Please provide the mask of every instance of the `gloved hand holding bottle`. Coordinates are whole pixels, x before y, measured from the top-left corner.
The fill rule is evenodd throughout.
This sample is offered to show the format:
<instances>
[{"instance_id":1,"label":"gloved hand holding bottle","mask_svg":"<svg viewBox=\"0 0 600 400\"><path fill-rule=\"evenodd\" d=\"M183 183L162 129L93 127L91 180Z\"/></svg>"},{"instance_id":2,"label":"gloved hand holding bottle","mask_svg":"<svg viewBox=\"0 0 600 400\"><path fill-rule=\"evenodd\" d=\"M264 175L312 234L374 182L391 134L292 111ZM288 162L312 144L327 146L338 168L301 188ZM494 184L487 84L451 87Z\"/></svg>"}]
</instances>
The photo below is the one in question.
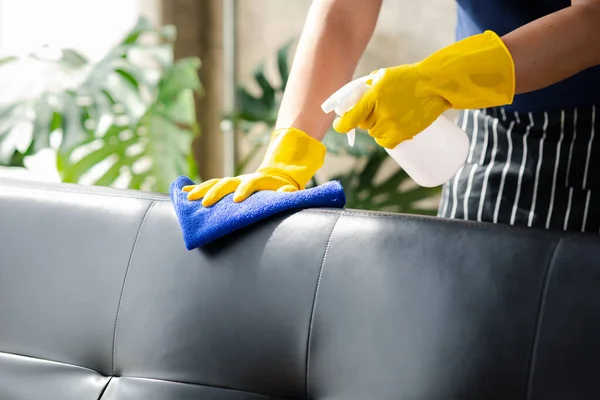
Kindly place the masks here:
<instances>
[{"instance_id":1,"label":"gloved hand holding bottle","mask_svg":"<svg viewBox=\"0 0 600 400\"><path fill-rule=\"evenodd\" d=\"M515 77L513 60L503 41L493 32L488 31L462 40L440 50L418 63L386 68L385 72L352 109L334 121L334 129L343 134L357 127L368 130L370 135L383 147L390 149L421 132L440 116L446 109L467 109L499 106L511 103L515 92Z\"/></svg>"}]
</instances>

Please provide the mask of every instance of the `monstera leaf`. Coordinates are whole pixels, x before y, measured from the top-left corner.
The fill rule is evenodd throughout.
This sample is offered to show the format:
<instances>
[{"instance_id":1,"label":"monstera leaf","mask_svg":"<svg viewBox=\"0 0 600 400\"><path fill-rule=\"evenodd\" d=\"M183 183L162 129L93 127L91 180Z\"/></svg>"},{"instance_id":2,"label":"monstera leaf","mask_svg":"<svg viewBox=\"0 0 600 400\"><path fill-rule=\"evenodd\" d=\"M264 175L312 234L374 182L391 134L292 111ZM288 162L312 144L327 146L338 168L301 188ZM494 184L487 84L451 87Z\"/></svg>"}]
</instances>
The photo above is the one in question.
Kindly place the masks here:
<instances>
[{"instance_id":1,"label":"monstera leaf","mask_svg":"<svg viewBox=\"0 0 600 400\"><path fill-rule=\"evenodd\" d=\"M171 182L179 175L186 175L198 179L191 155L191 142L199 131L195 115L195 94L201 93L202 88L198 76L200 61L194 57L173 61L173 43L176 38L176 30L171 26L156 28L142 17L129 33L99 61L93 63L72 49L61 49L59 58L40 58L37 54L27 56L25 61L44 66L49 74L45 80L60 82L58 86L43 88L37 96L0 105L0 164L21 167L25 158L47 147L56 150L58 171L63 181L109 186L123 178L129 188L166 192ZM25 60L14 57L0 61L0 67ZM61 73L60 79L51 74Z\"/></svg>"},{"instance_id":2,"label":"monstera leaf","mask_svg":"<svg viewBox=\"0 0 600 400\"><path fill-rule=\"evenodd\" d=\"M91 142L83 142L79 146L69 147L67 152L59 152L59 169L65 182L77 182L95 166L105 161L104 173L91 183L95 185L110 186L123 174L130 177L129 187L135 189L144 189L166 192L171 182L179 175L189 175L193 168L190 149L193 138L198 131L195 116L193 93L201 88L196 72L200 62L196 59L185 59L175 63L166 73L158 85L156 99L136 124L118 124L119 117L128 118L128 112L118 115L114 122L102 136L95 136ZM85 153L88 148L93 149L79 160L73 157L79 151Z\"/></svg>"}]
</instances>

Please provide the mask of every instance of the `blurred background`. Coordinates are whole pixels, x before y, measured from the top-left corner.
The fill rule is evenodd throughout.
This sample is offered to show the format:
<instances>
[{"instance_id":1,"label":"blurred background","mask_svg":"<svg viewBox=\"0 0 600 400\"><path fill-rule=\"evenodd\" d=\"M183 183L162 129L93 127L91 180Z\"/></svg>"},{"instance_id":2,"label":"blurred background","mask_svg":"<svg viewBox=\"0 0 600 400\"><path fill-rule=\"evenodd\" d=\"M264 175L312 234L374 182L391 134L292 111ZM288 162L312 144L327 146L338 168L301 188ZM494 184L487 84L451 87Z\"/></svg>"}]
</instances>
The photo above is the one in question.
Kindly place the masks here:
<instances>
[{"instance_id":1,"label":"blurred background","mask_svg":"<svg viewBox=\"0 0 600 400\"><path fill-rule=\"evenodd\" d=\"M125 188L168 193L170 183L181 174L198 181L252 171L260 163L277 111L297 41L312 0L0 0L0 176ZM341 181L346 191L348 208L435 215L441 188L419 188L365 133L357 135L356 147L348 148L345 136L329 131L324 141L328 148L327 162L312 182L313 186L334 178ZM377 29L355 73L359 77L377 68L417 61L453 42L456 16L454 0L413 1L409 0L385 0Z\"/></svg>"}]
</instances>

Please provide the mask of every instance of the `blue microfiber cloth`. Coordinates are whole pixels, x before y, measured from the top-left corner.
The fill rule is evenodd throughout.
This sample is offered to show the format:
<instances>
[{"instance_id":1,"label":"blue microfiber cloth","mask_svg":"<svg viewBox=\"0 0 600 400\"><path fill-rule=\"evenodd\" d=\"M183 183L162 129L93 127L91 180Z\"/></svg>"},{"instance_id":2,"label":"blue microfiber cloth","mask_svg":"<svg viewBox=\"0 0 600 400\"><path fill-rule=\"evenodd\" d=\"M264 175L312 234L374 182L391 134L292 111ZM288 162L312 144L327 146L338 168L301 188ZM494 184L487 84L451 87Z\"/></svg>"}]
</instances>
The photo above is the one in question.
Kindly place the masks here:
<instances>
[{"instance_id":1,"label":"blue microfiber cloth","mask_svg":"<svg viewBox=\"0 0 600 400\"><path fill-rule=\"evenodd\" d=\"M184 241L187 249L190 250L207 244L230 233L276 214L295 209L302 209L319 207L338 208L343 208L346 200L344 191L340 183L336 181L331 181L313 188L292 192L260 191L255 193L242 202L238 203L233 203L233 193L227 196L217 203L210 207L202 207L201 200L191 201L187 200L187 193L182 191L183 186L196 184L187 177L181 176L172 183L170 189L170 194L182 231Z\"/></svg>"}]
</instances>

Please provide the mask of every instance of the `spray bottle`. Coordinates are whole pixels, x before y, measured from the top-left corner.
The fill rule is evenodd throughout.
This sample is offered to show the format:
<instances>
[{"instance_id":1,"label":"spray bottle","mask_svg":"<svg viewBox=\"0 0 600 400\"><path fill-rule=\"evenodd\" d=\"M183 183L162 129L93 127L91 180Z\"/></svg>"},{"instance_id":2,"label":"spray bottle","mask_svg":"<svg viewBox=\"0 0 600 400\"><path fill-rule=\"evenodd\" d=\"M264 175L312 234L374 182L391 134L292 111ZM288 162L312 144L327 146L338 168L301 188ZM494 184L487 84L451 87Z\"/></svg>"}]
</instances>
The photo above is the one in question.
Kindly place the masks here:
<instances>
[{"instance_id":1,"label":"spray bottle","mask_svg":"<svg viewBox=\"0 0 600 400\"><path fill-rule=\"evenodd\" d=\"M435 187L443 184L452 178L466 160L469 148L469 140L465 132L444 116L440 116L437 120L411 139L404 141L394 148L385 150L418 185L425 187ZM333 111L340 116L352 109L370 87L369 80L373 86L383 75L385 70L381 69L375 73L359 78L346 84L327 99L321 106L322 110L326 113ZM353 129L347 135L349 145L354 146L355 134Z\"/></svg>"}]
</instances>

